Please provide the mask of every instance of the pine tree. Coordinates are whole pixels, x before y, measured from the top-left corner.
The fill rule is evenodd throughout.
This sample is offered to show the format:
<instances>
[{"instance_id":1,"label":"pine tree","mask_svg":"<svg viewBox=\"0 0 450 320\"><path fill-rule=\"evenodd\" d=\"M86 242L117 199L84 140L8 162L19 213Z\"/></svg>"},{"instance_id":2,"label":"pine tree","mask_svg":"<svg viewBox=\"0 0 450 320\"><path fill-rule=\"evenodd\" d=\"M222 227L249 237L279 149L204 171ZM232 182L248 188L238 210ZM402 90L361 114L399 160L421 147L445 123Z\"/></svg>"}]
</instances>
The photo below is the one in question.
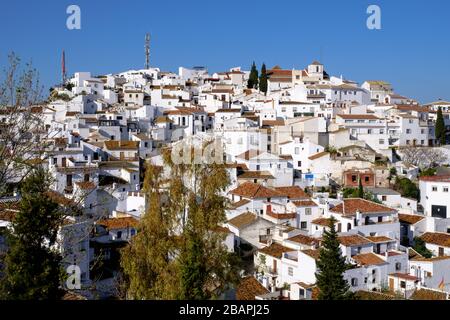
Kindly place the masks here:
<instances>
[{"instance_id":1,"label":"pine tree","mask_svg":"<svg viewBox=\"0 0 450 320\"><path fill-rule=\"evenodd\" d=\"M21 187L21 196L20 209L12 223L12 230L7 236L9 248L4 260L5 265L4 274L0 283L0 298L19 300L35 300L58 299L61 295L60 287L64 273L60 266L61 256L52 247L56 243L58 231L62 221L63 215L57 204L50 199L48 193L50 181L46 172L42 169L35 169L24 181Z\"/></svg>"},{"instance_id":2,"label":"pine tree","mask_svg":"<svg viewBox=\"0 0 450 320\"><path fill-rule=\"evenodd\" d=\"M342 254L335 226L336 219L331 218L329 226L329 229L324 232L322 245L317 262L318 273L316 273L317 283L319 290L318 300L339 300L350 299L352 295L349 290L349 286L343 275L347 267L345 258Z\"/></svg>"},{"instance_id":3,"label":"pine tree","mask_svg":"<svg viewBox=\"0 0 450 320\"><path fill-rule=\"evenodd\" d=\"M256 67L255 62L253 62L250 73L247 85L247 88L251 89L253 88L257 89L258 87L258 72Z\"/></svg>"},{"instance_id":4,"label":"pine tree","mask_svg":"<svg viewBox=\"0 0 450 320\"><path fill-rule=\"evenodd\" d=\"M445 145L446 143L446 130L444 121L441 107L439 107L437 113L437 117L435 127L435 136L437 140L438 140L440 145Z\"/></svg>"},{"instance_id":5,"label":"pine tree","mask_svg":"<svg viewBox=\"0 0 450 320\"><path fill-rule=\"evenodd\" d=\"M264 63L262 65L260 79L259 83L259 87L261 92L265 92L263 93L266 94L268 89L267 76L266 67Z\"/></svg>"},{"instance_id":6,"label":"pine tree","mask_svg":"<svg viewBox=\"0 0 450 320\"><path fill-rule=\"evenodd\" d=\"M363 199L364 199L364 191L362 183L362 181L363 180L359 179L358 192L357 197Z\"/></svg>"}]
</instances>

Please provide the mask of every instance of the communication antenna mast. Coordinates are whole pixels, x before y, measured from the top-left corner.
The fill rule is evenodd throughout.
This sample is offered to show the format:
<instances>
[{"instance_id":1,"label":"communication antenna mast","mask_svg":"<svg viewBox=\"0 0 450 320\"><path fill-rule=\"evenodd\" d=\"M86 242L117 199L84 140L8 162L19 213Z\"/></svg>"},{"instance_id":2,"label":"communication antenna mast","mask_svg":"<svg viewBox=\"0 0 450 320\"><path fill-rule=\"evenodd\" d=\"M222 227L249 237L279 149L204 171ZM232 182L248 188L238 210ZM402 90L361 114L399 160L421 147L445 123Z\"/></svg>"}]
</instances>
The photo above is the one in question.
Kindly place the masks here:
<instances>
[{"instance_id":1,"label":"communication antenna mast","mask_svg":"<svg viewBox=\"0 0 450 320\"><path fill-rule=\"evenodd\" d=\"M145 37L145 53L146 57L145 68L148 69L150 68L150 35L148 32Z\"/></svg>"},{"instance_id":2,"label":"communication antenna mast","mask_svg":"<svg viewBox=\"0 0 450 320\"><path fill-rule=\"evenodd\" d=\"M62 55L62 62L61 60L62 66L62 70L61 68L62 74L62 84L65 85L66 83L67 76L66 72L65 57L65 51L63 48Z\"/></svg>"}]
</instances>

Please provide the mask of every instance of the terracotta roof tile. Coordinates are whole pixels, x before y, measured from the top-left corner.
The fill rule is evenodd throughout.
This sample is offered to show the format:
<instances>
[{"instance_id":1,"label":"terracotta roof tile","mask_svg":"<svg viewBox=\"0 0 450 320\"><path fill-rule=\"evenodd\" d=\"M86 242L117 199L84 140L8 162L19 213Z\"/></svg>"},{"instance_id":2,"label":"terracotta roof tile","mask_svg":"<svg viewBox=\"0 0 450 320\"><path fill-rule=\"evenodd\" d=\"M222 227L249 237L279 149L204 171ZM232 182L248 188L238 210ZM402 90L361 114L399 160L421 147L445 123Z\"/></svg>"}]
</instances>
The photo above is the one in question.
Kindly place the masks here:
<instances>
[{"instance_id":1,"label":"terracotta roof tile","mask_svg":"<svg viewBox=\"0 0 450 320\"><path fill-rule=\"evenodd\" d=\"M328 227L330 224L331 219L327 218L318 218L314 220L310 223L326 227ZM339 222L336 220L335 224L336 224Z\"/></svg>"},{"instance_id":2,"label":"terracotta roof tile","mask_svg":"<svg viewBox=\"0 0 450 320\"><path fill-rule=\"evenodd\" d=\"M425 233L421 236L420 237L423 241L429 243L439 245L439 246L450 247L450 234L433 232L428 232L426 233Z\"/></svg>"},{"instance_id":3,"label":"terracotta roof tile","mask_svg":"<svg viewBox=\"0 0 450 320\"><path fill-rule=\"evenodd\" d=\"M352 258L356 261L358 265L366 266L367 265L378 265L386 263L386 262L375 254L373 253L364 253L366 254L361 254L353 256Z\"/></svg>"},{"instance_id":4,"label":"terracotta roof tile","mask_svg":"<svg viewBox=\"0 0 450 320\"><path fill-rule=\"evenodd\" d=\"M340 236L338 239L341 244L345 246L357 246L372 243L368 239L362 236L355 234L356 235L352 235Z\"/></svg>"},{"instance_id":5,"label":"terracotta roof tile","mask_svg":"<svg viewBox=\"0 0 450 320\"><path fill-rule=\"evenodd\" d=\"M387 212L391 212L395 211L395 210L386 206L370 201L363 199L356 198L354 199L344 199L342 203L330 209L331 212L346 215L355 215L358 210L362 213L374 213ZM343 211L345 207L345 212Z\"/></svg>"},{"instance_id":6,"label":"terracotta roof tile","mask_svg":"<svg viewBox=\"0 0 450 320\"><path fill-rule=\"evenodd\" d=\"M308 199L309 197L304 191L304 190L297 186L291 186L289 187L275 187L274 189L282 195L287 197L287 198L292 200L297 199Z\"/></svg>"},{"instance_id":7,"label":"terracotta roof tile","mask_svg":"<svg viewBox=\"0 0 450 320\"><path fill-rule=\"evenodd\" d=\"M315 260L318 260L320 252L320 250L316 250L308 249L306 250L302 250L301 252L309 256Z\"/></svg>"},{"instance_id":8,"label":"terracotta roof tile","mask_svg":"<svg viewBox=\"0 0 450 320\"><path fill-rule=\"evenodd\" d=\"M285 247L277 243L274 243L270 245L270 246L259 249L259 252L276 258L281 259L283 253L286 252L290 252L295 251L295 250L291 248Z\"/></svg>"},{"instance_id":9,"label":"terracotta roof tile","mask_svg":"<svg viewBox=\"0 0 450 320\"><path fill-rule=\"evenodd\" d=\"M424 219L425 218L424 216L408 214L398 214L398 215L400 222L408 224L414 224Z\"/></svg>"},{"instance_id":10,"label":"terracotta roof tile","mask_svg":"<svg viewBox=\"0 0 450 320\"><path fill-rule=\"evenodd\" d=\"M365 238L371 241L371 242L378 243L390 242L395 241L395 240L388 237L382 236L366 236Z\"/></svg>"},{"instance_id":11,"label":"terracotta roof tile","mask_svg":"<svg viewBox=\"0 0 450 320\"><path fill-rule=\"evenodd\" d=\"M250 182L245 182L233 190L231 190L229 194L238 195L242 197L254 199L255 198L263 198L280 197L284 196L276 190L262 186L262 185Z\"/></svg>"},{"instance_id":12,"label":"terracotta roof tile","mask_svg":"<svg viewBox=\"0 0 450 320\"><path fill-rule=\"evenodd\" d=\"M315 238L309 236L303 235L297 235L292 237L287 239L287 240L302 244L307 245L313 246L319 243L319 240Z\"/></svg>"},{"instance_id":13,"label":"terracotta roof tile","mask_svg":"<svg viewBox=\"0 0 450 320\"><path fill-rule=\"evenodd\" d=\"M228 223L229 224L239 229L243 228L249 225L255 221L257 220L257 216L254 214L250 212L245 212L247 213L243 213L229 220Z\"/></svg>"},{"instance_id":14,"label":"terracotta roof tile","mask_svg":"<svg viewBox=\"0 0 450 320\"><path fill-rule=\"evenodd\" d=\"M316 207L318 206L314 201L310 200L302 200L298 201L293 201L293 204L297 207Z\"/></svg>"},{"instance_id":15,"label":"terracotta roof tile","mask_svg":"<svg viewBox=\"0 0 450 320\"><path fill-rule=\"evenodd\" d=\"M236 300L255 300L256 296L265 294L269 293L269 290L267 289L252 276L250 276L241 280L241 281L237 287L236 294Z\"/></svg>"}]
</instances>

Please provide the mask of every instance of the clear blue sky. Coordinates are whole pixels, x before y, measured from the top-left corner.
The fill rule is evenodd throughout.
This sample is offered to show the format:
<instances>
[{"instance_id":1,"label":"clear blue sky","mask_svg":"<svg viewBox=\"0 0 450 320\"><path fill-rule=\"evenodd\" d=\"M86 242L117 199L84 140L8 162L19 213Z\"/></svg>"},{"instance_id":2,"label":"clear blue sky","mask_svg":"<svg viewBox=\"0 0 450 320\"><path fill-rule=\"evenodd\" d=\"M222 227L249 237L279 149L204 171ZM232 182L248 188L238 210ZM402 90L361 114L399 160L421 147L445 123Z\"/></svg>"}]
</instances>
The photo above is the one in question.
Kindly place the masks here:
<instances>
[{"instance_id":1,"label":"clear blue sky","mask_svg":"<svg viewBox=\"0 0 450 320\"><path fill-rule=\"evenodd\" d=\"M248 1L238 0L142 1L65 0L43 1L3 0L0 15L0 65L4 65L7 53L13 50L25 60L31 59L41 74L41 78L46 87L59 82L61 51L65 48L68 72L90 71L94 74L117 72L132 68L142 68L144 64L144 35L150 31L152 38L152 65L165 70L177 71L179 66L205 65L212 71L222 71L238 65L248 69L253 59L259 64L265 62L269 68L277 64L285 68L302 68L315 59L321 60L329 73L361 82L368 79L379 79L390 81L398 93L416 98L423 103L439 99L450 99L450 0L383 1L379 0L311 1L296 0ZM382 30L370 30L366 28L366 10L369 4L378 4L382 11ZM82 30L71 30L66 29L66 7L75 3L81 7Z\"/></svg>"}]
</instances>

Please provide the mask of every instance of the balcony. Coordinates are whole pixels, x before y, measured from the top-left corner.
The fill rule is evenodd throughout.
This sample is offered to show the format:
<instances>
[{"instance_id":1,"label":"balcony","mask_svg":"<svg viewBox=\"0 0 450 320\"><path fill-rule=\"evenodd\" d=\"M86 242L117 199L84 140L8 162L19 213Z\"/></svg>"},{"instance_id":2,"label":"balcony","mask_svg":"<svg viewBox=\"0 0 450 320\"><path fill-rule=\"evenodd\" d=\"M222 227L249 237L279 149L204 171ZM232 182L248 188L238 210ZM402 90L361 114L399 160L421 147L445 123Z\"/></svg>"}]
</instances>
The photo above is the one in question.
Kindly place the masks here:
<instances>
[{"instance_id":1,"label":"balcony","mask_svg":"<svg viewBox=\"0 0 450 320\"><path fill-rule=\"evenodd\" d=\"M71 194L69 195L73 194L73 186L66 186L64 189L64 194Z\"/></svg>"}]
</instances>

